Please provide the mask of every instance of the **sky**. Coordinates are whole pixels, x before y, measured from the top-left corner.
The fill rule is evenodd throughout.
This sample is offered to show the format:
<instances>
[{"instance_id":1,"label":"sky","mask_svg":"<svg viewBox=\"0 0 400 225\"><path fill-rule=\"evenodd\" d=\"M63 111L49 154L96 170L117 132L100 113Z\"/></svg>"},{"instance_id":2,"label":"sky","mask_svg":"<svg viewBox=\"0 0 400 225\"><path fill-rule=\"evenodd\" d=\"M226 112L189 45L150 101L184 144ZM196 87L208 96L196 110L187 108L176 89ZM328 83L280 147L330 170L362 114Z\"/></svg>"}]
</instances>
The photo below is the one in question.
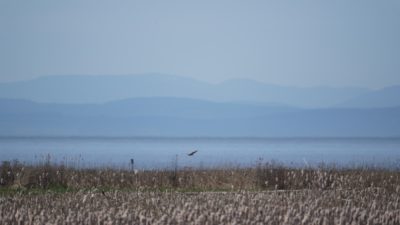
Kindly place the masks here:
<instances>
[{"instance_id":1,"label":"sky","mask_svg":"<svg viewBox=\"0 0 400 225\"><path fill-rule=\"evenodd\" d=\"M355 86L375 88L400 84L400 0L379 1L375 0L297 1L252 1L234 0L168 1L74 0L68 1L46 0L25 1L15 0L0 0L0 82L23 80L52 75L85 74L91 75L108 74L113 75L147 73L161 73L179 75L215 83L234 78L248 78L268 83L290 86Z\"/></svg>"}]
</instances>

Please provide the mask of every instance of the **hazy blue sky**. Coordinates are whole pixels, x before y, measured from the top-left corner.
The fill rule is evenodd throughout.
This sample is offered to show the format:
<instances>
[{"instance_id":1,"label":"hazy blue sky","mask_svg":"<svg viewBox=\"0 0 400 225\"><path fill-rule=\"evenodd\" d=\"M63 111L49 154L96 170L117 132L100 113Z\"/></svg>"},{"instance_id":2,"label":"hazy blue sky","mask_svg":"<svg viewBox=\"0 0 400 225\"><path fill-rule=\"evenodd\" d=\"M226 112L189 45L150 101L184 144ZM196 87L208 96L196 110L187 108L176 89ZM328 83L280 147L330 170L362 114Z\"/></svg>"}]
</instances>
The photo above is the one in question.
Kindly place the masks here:
<instances>
[{"instance_id":1,"label":"hazy blue sky","mask_svg":"<svg viewBox=\"0 0 400 225\"><path fill-rule=\"evenodd\" d=\"M226 79L242 77L283 85L310 86L316 85L381 87L389 85L400 84L400 1L357 0L319 1L236 1L232 0L170 1L124 1L78 0L74 1L38 0L32 1L0 0L0 81L20 80L46 75L69 74L127 74L155 72L181 75L212 82L218 82Z\"/></svg>"}]
</instances>

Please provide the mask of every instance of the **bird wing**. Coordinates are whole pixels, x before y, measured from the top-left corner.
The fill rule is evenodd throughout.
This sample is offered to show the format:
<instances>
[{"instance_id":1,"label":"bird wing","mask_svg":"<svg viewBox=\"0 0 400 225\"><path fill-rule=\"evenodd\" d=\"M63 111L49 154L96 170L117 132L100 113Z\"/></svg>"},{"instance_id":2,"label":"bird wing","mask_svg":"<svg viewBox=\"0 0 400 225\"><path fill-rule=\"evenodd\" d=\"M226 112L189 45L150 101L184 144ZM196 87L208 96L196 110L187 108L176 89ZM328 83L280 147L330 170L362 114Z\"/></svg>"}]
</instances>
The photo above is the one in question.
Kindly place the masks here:
<instances>
[{"instance_id":1,"label":"bird wing","mask_svg":"<svg viewBox=\"0 0 400 225\"><path fill-rule=\"evenodd\" d=\"M188 154L190 156L194 155L197 151L197 150L194 151Z\"/></svg>"}]
</instances>

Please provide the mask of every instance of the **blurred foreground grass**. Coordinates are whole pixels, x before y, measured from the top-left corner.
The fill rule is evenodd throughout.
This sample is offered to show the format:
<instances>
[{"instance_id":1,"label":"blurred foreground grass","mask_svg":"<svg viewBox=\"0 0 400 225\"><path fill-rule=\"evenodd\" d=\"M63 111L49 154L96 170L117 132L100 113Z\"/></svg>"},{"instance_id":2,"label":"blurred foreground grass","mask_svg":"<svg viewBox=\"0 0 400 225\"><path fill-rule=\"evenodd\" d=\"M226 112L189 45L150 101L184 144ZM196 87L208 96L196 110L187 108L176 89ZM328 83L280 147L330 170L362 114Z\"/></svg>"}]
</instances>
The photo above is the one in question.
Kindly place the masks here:
<instances>
[{"instance_id":1,"label":"blurred foreground grass","mask_svg":"<svg viewBox=\"0 0 400 225\"><path fill-rule=\"evenodd\" d=\"M302 168L293 168L270 162L260 163L250 168L228 168L153 170L122 170L113 168L83 169L70 168L45 163L31 166L24 165L17 162L2 162L0 169L0 224L325 224L400 224L400 171L368 167L339 168L332 166L326 166Z\"/></svg>"}]
</instances>

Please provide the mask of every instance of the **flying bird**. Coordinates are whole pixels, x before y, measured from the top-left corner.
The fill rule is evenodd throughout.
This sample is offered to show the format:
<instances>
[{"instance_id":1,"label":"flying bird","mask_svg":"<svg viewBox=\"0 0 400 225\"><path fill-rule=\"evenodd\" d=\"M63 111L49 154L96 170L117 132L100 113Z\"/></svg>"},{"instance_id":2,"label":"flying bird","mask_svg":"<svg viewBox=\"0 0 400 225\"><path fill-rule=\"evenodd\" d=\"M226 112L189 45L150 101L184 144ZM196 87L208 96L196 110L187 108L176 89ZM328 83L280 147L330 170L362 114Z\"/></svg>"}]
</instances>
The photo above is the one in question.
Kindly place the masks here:
<instances>
[{"instance_id":1,"label":"flying bird","mask_svg":"<svg viewBox=\"0 0 400 225\"><path fill-rule=\"evenodd\" d=\"M198 150L196 150L192 152L186 155L188 155L189 156L193 156L196 152L197 154Z\"/></svg>"}]
</instances>

